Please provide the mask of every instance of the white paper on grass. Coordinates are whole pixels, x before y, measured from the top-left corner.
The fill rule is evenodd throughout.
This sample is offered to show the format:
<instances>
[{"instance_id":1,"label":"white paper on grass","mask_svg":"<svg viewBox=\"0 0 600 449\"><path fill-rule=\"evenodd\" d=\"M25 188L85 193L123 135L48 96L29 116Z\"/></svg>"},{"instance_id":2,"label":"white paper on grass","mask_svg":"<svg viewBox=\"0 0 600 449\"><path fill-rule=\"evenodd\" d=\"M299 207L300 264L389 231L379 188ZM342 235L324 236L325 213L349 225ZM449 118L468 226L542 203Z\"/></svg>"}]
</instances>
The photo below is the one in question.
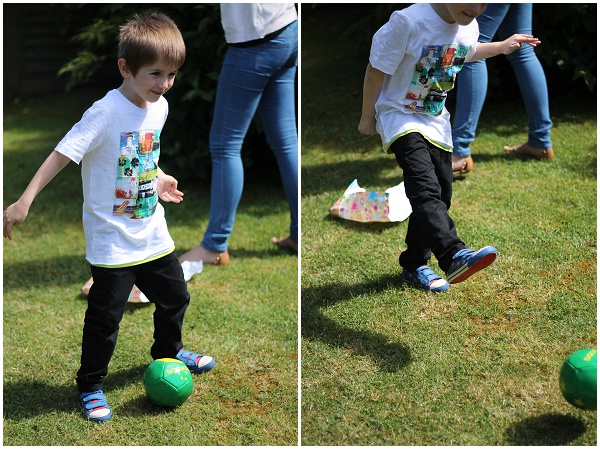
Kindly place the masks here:
<instances>
[{"instance_id":1,"label":"white paper on grass","mask_svg":"<svg viewBox=\"0 0 600 449\"><path fill-rule=\"evenodd\" d=\"M355 178L352 182L344 192L344 196L347 197L352 194L360 192L366 192L366 189L362 188L358 185L358 181Z\"/></svg>"},{"instance_id":2,"label":"white paper on grass","mask_svg":"<svg viewBox=\"0 0 600 449\"><path fill-rule=\"evenodd\" d=\"M203 268L203 264L202 260L198 261L190 261L186 260L181 263L183 270L184 274L184 278L186 282L190 280L193 276L195 274L202 272Z\"/></svg>"},{"instance_id":3,"label":"white paper on grass","mask_svg":"<svg viewBox=\"0 0 600 449\"><path fill-rule=\"evenodd\" d=\"M404 186L404 182L400 182L398 185L388 188L385 192L388 197L388 203L389 207L388 218L390 222L400 222L406 220L412 212L412 208L406 194ZM366 189L359 186L357 179L354 179L343 194L347 197L355 193L362 192L366 192Z\"/></svg>"},{"instance_id":4,"label":"white paper on grass","mask_svg":"<svg viewBox=\"0 0 600 449\"><path fill-rule=\"evenodd\" d=\"M388 217L391 222L399 221L403 221L409 217L412 211L412 208L405 192L404 182L402 182L396 186L389 188L384 192L388 195L389 205Z\"/></svg>"}]
</instances>

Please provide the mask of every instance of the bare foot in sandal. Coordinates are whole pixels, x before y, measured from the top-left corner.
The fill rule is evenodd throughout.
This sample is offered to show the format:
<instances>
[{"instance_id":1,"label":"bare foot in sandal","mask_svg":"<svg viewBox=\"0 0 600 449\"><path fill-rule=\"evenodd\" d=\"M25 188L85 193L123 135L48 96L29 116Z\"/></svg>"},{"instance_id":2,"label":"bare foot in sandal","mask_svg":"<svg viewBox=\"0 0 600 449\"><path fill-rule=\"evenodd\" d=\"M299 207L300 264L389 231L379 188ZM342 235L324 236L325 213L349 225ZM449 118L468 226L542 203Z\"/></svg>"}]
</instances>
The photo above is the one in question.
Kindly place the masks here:
<instances>
[{"instance_id":1,"label":"bare foot in sandal","mask_svg":"<svg viewBox=\"0 0 600 449\"><path fill-rule=\"evenodd\" d=\"M454 175L461 174L465 174L471 172L473 169L473 161L471 156L464 157L464 158L452 156L452 169Z\"/></svg>"},{"instance_id":2,"label":"bare foot in sandal","mask_svg":"<svg viewBox=\"0 0 600 449\"><path fill-rule=\"evenodd\" d=\"M198 246L188 251L178 258L180 262L187 261L198 261L202 260L204 264L217 265L229 265L230 261L229 252L218 253L209 251L200 246Z\"/></svg>"},{"instance_id":3,"label":"bare foot in sandal","mask_svg":"<svg viewBox=\"0 0 600 449\"><path fill-rule=\"evenodd\" d=\"M507 153L512 154L530 156L535 158L539 160L550 159L554 157L553 148L537 148L533 147L526 143L521 145L513 146L504 146L504 149Z\"/></svg>"},{"instance_id":4,"label":"bare foot in sandal","mask_svg":"<svg viewBox=\"0 0 600 449\"><path fill-rule=\"evenodd\" d=\"M272 243L280 247L280 248L287 249L296 253L298 252L298 245L290 239L290 237L281 238L273 237L271 240Z\"/></svg>"}]
</instances>

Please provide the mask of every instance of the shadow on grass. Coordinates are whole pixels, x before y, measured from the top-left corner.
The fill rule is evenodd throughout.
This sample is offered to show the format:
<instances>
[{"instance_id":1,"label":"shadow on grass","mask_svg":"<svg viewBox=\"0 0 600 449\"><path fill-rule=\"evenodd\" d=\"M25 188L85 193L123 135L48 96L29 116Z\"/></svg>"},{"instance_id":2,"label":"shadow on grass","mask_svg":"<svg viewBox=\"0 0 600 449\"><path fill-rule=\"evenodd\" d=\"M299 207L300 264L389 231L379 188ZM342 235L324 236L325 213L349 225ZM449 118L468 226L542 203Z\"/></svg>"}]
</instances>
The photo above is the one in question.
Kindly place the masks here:
<instances>
[{"instance_id":1,"label":"shadow on grass","mask_svg":"<svg viewBox=\"0 0 600 449\"><path fill-rule=\"evenodd\" d=\"M302 195L313 195L336 191L341 196L353 180L357 179L360 186L368 190L372 190L373 186L389 184L389 178L381 176L381 173L397 166L395 160L388 155L382 154L382 157L374 160L343 161L334 163L325 163L314 166L302 168L302 179L309 182L302 182L301 189ZM402 172L398 167L397 171L398 179L397 184L402 181ZM393 186L389 185L386 189Z\"/></svg>"},{"instance_id":2,"label":"shadow on grass","mask_svg":"<svg viewBox=\"0 0 600 449\"><path fill-rule=\"evenodd\" d=\"M82 286L89 278L91 274L88 263L85 259L85 255L74 255L49 258L42 258L14 263L5 263L3 266L3 290L5 294L13 291L43 287L59 286L67 284L80 283ZM76 291L73 295L78 295L80 291Z\"/></svg>"},{"instance_id":3,"label":"shadow on grass","mask_svg":"<svg viewBox=\"0 0 600 449\"><path fill-rule=\"evenodd\" d=\"M5 382L3 389L3 414L5 420L17 421L30 419L37 416L53 414L57 412L69 413L75 410L79 411L78 393L76 385L58 385L35 381L20 380L16 382ZM130 384L139 383L140 396L118 407L118 413L125 416L136 416L160 414L169 409L153 405L145 394L143 386L143 375L147 365L139 365L131 368L110 373L104 385L104 393L110 395L111 391L120 390ZM110 396L107 400L111 403Z\"/></svg>"},{"instance_id":4,"label":"shadow on grass","mask_svg":"<svg viewBox=\"0 0 600 449\"><path fill-rule=\"evenodd\" d=\"M511 155L507 153L501 148L496 150L482 151L478 151L472 154L476 163L488 163L496 161L506 162L519 161L526 163L532 163L544 165L547 164L554 164L556 159L561 159L560 164L569 172L573 175L593 179L597 179L597 165L596 148L593 143L584 148L580 148L578 154L585 155L589 157L578 157L574 158L569 155L569 158L565 158L558 148L554 160L548 160L538 161L528 156L520 155Z\"/></svg>"},{"instance_id":5,"label":"shadow on grass","mask_svg":"<svg viewBox=\"0 0 600 449\"><path fill-rule=\"evenodd\" d=\"M232 249L228 250L232 259L238 260L255 258L258 259L266 259L271 260L275 257L283 257L288 256L293 257L297 257L296 253L286 249L280 248L272 244L272 247L264 250L249 250L242 247L235 247ZM177 252L178 256L185 253L194 247L178 247ZM270 237L265 236L265 241L271 240Z\"/></svg>"},{"instance_id":6,"label":"shadow on grass","mask_svg":"<svg viewBox=\"0 0 600 449\"><path fill-rule=\"evenodd\" d=\"M566 445L575 440L586 432L586 425L579 419L572 416L553 413L525 419L510 426L505 432L505 438L509 444L520 445L544 446L547 445Z\"/></svg>"},{"instance_id":7,"label":"shadow on grass","mask_svg":"<svg viewBox=\"0 0 600 449\"><path fill-rule=\"evenodd\" d=\"M401 222L379 222L363 223L336 217L331 214L327 214L323 219L340 226L348 230L363 233L379 234L388 229L399 226Z\"/></svg>"},{"instance_id":8,"label":"shadow on grass","mask_svg":"<svg viewBox=\"0 0 600 449\"><path fill-rule=\"evenodd\" d=\"M322 309L342 301L347 301L360 295L383 291L391 287L397 287L404 284L397 276L387 276L376 280L359 284L348 285L334 283L321 287L303 289L301 295L302 301L302 337L311 340L317 340L323 342L332 347L340 347L348 349L358 356L366 356L371 358L383 372L395 372L407 366L411 360L410 350L406 345L389 341L388 337L373 332L350 329L327 317L323 314Z\"/></svg>"},{"instance_id":9,"label":"shadow on grass","mask_svg":"<svg viewBox=\"0 0 600 449\"><path fill-rule=\"evenodd\" d=\"M89 264L83 255L75 255L50 258L43 258L8 264L3 264L3 290L5 294L15 291L45 287L62 286L72 284L83 285L91 275ZM270 249L258 250L250 250L237 247L231 250L231 256L240 262L244 259L271 259L275 257L297 257L296 254L273 245ZM191 248L177 248L177 254L182 254ZM73 297L79 297L80 293L78 289L73 292Z\"/></svg>"},{"instance_id":10,"label":"shadow on grass","mask_svg":"<svg viewBox=\"0 0 600 449\"><path fill-rule=\"evenodd\" d=\"M302 167L302 182L301 191L303 196L316 195L331 192L337 192L341 195L353 179L358 179L359 185L370 191L370 186L389 184L389 177L381 175L395 167L397 168L398 184L403 180L402 172L389 155L382 155L382 157L374 160L366 160L346 161L331 163L325 163L315 166ZM560 163L572 176L577 176L596 179L597 175L597 159L594 145L590 144L588 148L579 151L583 154L589 154L586 158L578 157L565 160L557 149L556 158L561 158ZM482 152L477 152L473 154L476 164L485 164L496 161L507 162L520 161L524 163L553 164L553 161L536 161L526 156L517 156L506 154L500 146L497 151L493 150ZM463 179L463 175L454 178Z\"/></svg>"}]
</instances>

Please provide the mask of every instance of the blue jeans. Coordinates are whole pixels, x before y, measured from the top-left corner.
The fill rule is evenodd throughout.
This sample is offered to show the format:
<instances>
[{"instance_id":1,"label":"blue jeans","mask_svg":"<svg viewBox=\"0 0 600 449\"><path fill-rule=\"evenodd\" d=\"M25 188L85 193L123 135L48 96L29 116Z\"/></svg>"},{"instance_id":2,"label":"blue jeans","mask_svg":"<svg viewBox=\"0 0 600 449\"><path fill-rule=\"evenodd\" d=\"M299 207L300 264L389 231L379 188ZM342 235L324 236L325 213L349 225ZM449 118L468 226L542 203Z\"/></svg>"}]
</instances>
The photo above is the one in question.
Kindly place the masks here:
<instances>
[{"instance_id":1,"label":"blue jeans","mask_svg":"<svg viewBox=\"0 0 600 449\"><path fill-rule=\"evenodd\" d=\"M540 62L531 46L525 45L507 57L515 74L525 106L529 122L528 145L537 148L552 148L550 136L551 125L546 77ZM458 74L456 107L452 134L454 147L453 154L458 157L468 157L471 153L469 146L474 139L479 118L487 91L488 76L485 59L466 64ZM480 31L479 42L490 42L497 32L499 40L503 40L517 33L532 34L532 4L500 4L490 3L484 12L477 19Z\"/></svg>"},{"instance_id":2,"label":"blue jeans","mask_svg":"<svg viewBox=\"0 0 600 449\"><path fill-rule=\"evenodd\" d=\"M296 120L295 88L298 54L298 37L297 22L293 22L281 34L269 41L250 47L229 47L221 70L216 94L214 115L209 138L212 166L210 217L201 245L205 249L212 252L223 252L227 250L227 242L233 228L236 211L242 194L244 179L244 172L241 155L242 145L253 117L257 113L263 127L268 145L275 154L290 212L290 239L298 242L298 142Z\"/></svg>"}]
</instances>

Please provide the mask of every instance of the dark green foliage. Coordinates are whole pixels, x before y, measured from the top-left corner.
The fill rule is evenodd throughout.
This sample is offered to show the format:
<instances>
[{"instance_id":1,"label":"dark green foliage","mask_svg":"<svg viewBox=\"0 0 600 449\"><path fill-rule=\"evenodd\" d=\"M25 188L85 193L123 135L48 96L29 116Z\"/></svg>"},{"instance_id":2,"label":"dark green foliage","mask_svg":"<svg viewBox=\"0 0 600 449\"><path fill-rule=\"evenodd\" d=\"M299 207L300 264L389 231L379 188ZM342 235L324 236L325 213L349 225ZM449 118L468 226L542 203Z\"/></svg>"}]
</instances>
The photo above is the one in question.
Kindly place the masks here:
<instances>
[{"instance_id":1,"label":"dark green foliage","mask_svg":"<svg viewBox=\"0 0 600 449\"><path fill-rule=\"evenodd\" d=\"M533 24L534 33L541 39L542 43L536 51L541 60L553 71L558 70L571 77L573 81L584 81L590 92L595 92L597 72L597 4L593 3L569 4L546 3L534 5Z\"/></svg>"}]
</instances>

